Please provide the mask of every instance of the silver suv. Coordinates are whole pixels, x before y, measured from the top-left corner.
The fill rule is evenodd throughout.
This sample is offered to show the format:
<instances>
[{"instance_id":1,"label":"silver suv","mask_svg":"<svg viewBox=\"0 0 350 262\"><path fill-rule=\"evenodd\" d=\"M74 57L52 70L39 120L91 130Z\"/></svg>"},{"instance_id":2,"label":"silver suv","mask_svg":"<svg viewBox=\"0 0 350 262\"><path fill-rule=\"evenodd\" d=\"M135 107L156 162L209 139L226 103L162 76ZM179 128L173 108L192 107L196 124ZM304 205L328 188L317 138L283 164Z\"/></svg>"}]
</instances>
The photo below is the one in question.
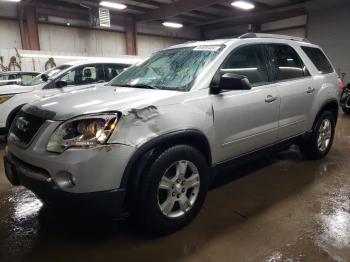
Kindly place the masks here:
<instances>
[{"instance_id":1,"label":"silver suv","mask_svg":"<svg viewBox=\"0 0 350 262\"><path fill-rule=\"evenodd\" d=\"M284 149L296 143L307 158L318 159L325 157L331 148L338 111L338 77L330 63L319 47L303 39L274 35L247 34L241 37L233 39L185 43L156 53L147 60L132 67L122 73L103 89L78 91L74 94L64 94L27 105L18 113L10 131L5 159L6 175L13 185L23 185L30 189L46 203L65 207L72 205L95 212L97 207L118 217L126 213L137 218L144 227L154 233L163 234L171 233L185 226L196 216L204 201L210 183L221 167L274 150Z\"/></svg>"}]
</instances>

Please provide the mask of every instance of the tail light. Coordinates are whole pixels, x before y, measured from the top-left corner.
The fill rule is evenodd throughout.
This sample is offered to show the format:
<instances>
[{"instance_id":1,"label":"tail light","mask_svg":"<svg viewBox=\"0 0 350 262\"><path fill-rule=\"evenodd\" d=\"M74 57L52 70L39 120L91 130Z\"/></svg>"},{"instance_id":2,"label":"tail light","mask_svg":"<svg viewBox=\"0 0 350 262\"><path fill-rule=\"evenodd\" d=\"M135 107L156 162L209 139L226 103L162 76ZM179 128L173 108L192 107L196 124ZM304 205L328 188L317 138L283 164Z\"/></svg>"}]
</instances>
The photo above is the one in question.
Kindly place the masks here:
<instances>
[{"instance_id":1,"label":"tail light","mask_svg":"<svg viewBox=\"0 0 350 262\"><path fill-rule=\"evenodd\" d=\"M342 91L344 87L344 82L340 79L338 79L338 85L339 91Z\"/></svg>"}]
</instances>

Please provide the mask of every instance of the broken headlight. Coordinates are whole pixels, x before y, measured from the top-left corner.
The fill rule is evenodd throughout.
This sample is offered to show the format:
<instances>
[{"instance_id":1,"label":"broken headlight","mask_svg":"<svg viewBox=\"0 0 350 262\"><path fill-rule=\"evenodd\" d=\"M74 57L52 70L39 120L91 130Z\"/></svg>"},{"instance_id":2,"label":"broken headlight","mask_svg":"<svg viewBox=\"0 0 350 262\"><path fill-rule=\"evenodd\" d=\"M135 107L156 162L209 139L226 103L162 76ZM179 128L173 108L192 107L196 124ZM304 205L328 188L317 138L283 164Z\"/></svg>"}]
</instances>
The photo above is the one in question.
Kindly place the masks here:
<instances>
[{"instance_id":1,"label":"broken headlight","mask_svg":"<svg viewBox=\"0 0 350 262\"><path fill-rule=\"evenodd\" d=\"M60 153L71 147L81 147L98 145L106 143L108 139L113 132L117 128L118 116L117 114L101 114L99 115L90 115L74 118L63 123L57 128L51 136L47 145L46 149L51 152Z\"/></svg>"},{"instance_id":2,"label":"broken headlight","mask_svg":"<svg viewBox=\"0 0 350 262\"><path fill-rule=\"evenodd\" d=\"M0 95L0 104L4 103L5 102L11 98L12 97L14 96L12 95Z\"/></svg>"}]
</instances>

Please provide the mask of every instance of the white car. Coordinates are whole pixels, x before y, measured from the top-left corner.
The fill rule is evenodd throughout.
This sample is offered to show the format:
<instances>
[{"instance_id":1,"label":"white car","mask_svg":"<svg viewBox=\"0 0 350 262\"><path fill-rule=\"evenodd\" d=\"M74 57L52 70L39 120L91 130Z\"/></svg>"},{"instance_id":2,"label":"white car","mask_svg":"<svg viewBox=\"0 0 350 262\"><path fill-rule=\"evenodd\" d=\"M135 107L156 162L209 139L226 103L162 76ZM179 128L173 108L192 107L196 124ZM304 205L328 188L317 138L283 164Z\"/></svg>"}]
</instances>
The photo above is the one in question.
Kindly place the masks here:
<instances>
[{"instance_id":1,"label":"white car","mask_svg":"<svg viewBox=\"0 0 350 262\"><path fill-rule=\"evenodd\" d=\"M104 83L109 81L119 74L121 71L135 63L138 62L138 59L115 59L111 60L86 60L67 63L51 69L20 85L12 85L0 86L0 135L6 135L13 120L16 114L23 105L34 101L38 99L86 88L95 87L97 83Z\"/></svg>"}]
</instances>

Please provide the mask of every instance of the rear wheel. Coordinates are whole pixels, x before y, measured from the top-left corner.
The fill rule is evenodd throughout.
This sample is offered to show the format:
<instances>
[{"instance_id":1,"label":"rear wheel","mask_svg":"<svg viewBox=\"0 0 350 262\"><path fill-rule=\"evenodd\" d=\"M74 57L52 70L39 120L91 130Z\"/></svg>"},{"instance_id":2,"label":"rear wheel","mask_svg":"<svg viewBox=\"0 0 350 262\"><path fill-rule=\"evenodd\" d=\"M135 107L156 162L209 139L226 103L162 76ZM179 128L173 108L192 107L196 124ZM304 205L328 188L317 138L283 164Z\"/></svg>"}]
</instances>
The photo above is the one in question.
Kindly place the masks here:
<instances>
[{"instance_id":1,"label":"rear wheel","mask_svg":"<svg viewBox=\"0 0 350 262\"><path fill-rule=\"evenodd\" d=\"M138 220L147 231L153 234L160 235L172 233L182 228L192 221L199 211L205 199L208 185L209 169L204 156L196 149L187 145L178 145L169 148L160 154L145 173L141 183L136 212Z\"/></svg>"},{"instance_id":2,"label":"rear wheel","mask_svg":"<svg viewBox=\"0 0 350 262\"><path fill-rule=\"evenodd\" d=\"M320 159L326 156L330 150L333 141L335 128L335 119L333 113L329 111L324 111L318 118L315 126L311 135L306 139L304 139L300 145L300 149L302 153L306 158L313 159Z\"/></svg>"}]
</instances>

